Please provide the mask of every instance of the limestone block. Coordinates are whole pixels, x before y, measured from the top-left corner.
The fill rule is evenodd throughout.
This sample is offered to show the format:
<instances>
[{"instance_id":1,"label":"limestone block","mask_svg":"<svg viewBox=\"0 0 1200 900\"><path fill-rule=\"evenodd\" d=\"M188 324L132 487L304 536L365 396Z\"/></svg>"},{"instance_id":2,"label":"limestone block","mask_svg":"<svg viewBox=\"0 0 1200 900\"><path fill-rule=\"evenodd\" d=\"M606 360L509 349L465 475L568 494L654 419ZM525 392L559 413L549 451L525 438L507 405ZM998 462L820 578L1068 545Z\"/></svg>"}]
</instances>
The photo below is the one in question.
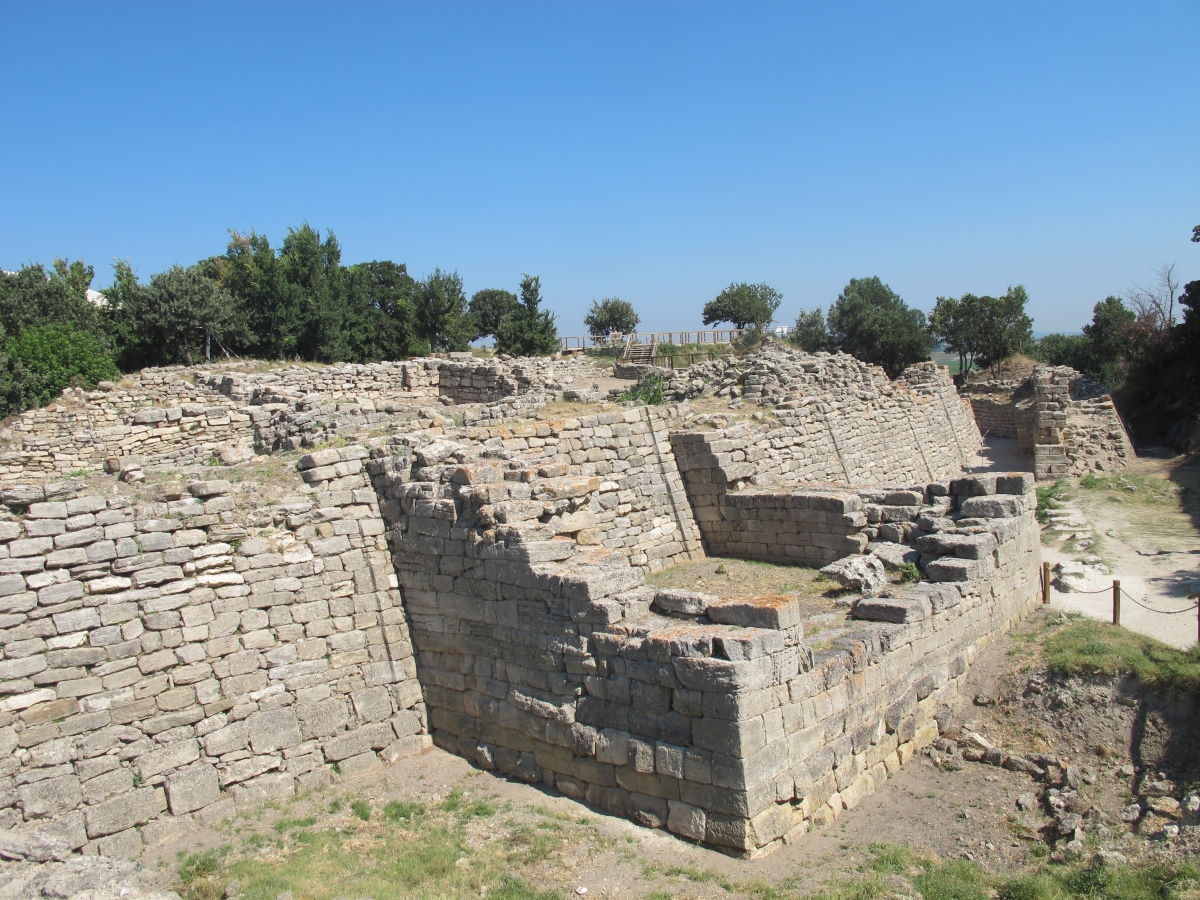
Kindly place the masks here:
<instances>
[{"instance_id":1,"label":"limestone block","mask_svg":"<svg viewBox=\"0 0 1200 900\"><path fill-rule=\"evenodd\" d=\"M140 755L135 762L136 767L143 777L148 779L167 771L181 767L199 758L200 753L197 741L193 739L187 739Z\"/></svg>"},{"instance_id":2,"label":"limestone block","mask_svg":"<svg viewBox=\"0 0 1200 900\"><path fill-rule=\"evenodd\" d=\"M852 614L855 619L897 623L909 623L927 620L932 613L930 601L926 597L900 595L892 596L884 596L860 599L853 608Z\"/></svg>"},{"instance_id":3,"label":"limestone block","mask_svg":"<svg viewBox=\"0 0 1200 900\"><path fill-rule=\"evenodd\" d=\"M366 723L381 721L388 718L393 713L391 694L387 687L381 685L352 692L350 696L357 716L360 721Z\"/></svg>"},{"instance_id":4,"label":"limestone block","mask_svg":"<svg viewBox=\"0 0 1200 900\"><path fill-rule=\"evenodd\" d=\"M173 815L179 815L203 808L217 801L220 797L220 790L216 770L210 766L198 765L176 772L166 778L166 795L170 810Z\"/></svg>"},{"instance_id":5,"label":"limestone block","mask_svg":"<svg viewBox=\"0 0 1200 900\"><path fill-rule=\"evenodd\" d=\"M925 567L925 575L930 581L939 582L967 582L975 578L978 570L979 562L975 560L965 559L954 557L945 557L929 562Z\"/></svg>"},{"instance_id":6,"label":"limestone block","mask_svg":"<svg viewBox=\"0 0 1200 900\"><path fill-rule=\"evenodd\" d=\"M17 801L23 812L26 819L40 819L62 815L74 809L82 802L83 796L82 789L78 778L71 774L65 774L58 777L47 778L17 787Z\"/></svg>"},{"instance_id":7,"label":"limestone block","mask_svg":"<svg viewBox=\"0 0 1200 900\"><path fill-rule=\"evenodd\" d=\"M998 496L974 496L964 500L960 507L960 512L963 517L988 518L1009 518L1022 515L1025 511L1025 506L1021 497L1013 495L1000 495Z\"/></svg>"},{"instance_id":8,"label":"limestone block","mask_svg":"<svg viewBox=\"0 0 1200 900\"><path fill-rule=\"evenodd\" d=\"M789 595L726 596L708 606L707 615L713 622L750 628L779 629L791 628L801 625L802 619L799 603L796 597Z\"/></svg>"},{"instance_id":9,"label":"limestone block","mask_svg":"<svg viewBox=\"0 0 1200 900\"><path fill-rule=\"evenodd\" d=\"M370 750L379 750L391 744L396 736L389 723L380 722L371 724L334 736L327 740L322 748L327 761L336 762Z\"/></svg>"},{"instance_id":10,"label":"limestone block","mask_svg":"<svg viewBox=\"0 0 1200 900\"><path fill-rule=\"evenodd\" d=\"M207 755L215 757L246 748L249 743L250 734L246 720L241 720L219 728L203 736L201 742Z\"/></svg>"},{"instance_id":11,"label":"limestone block","mask_svg":"<svg viewBox=\"0 0 1200 900\"><path fill-rule=\"evenodd\" d=\"M166 810L165 791L160 787L145 787L97 805L85 808L84 817L87 836L93 839L125 830L143 824L160 815Z\"/></svg>"}]
</instances>

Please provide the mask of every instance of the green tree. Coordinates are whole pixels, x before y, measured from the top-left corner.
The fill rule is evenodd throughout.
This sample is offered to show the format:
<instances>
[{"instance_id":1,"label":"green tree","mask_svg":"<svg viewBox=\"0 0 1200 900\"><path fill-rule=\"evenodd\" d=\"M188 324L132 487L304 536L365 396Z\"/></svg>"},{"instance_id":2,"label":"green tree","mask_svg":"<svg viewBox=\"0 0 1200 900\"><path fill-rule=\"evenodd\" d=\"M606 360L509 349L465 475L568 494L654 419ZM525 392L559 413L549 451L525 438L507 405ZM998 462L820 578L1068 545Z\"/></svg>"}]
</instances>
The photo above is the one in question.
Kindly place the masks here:
<instances>
[{"instance_id":1,"label":"green tree","mask_svg":"<svg viewBox=\"0 0 1200 900\"><path fill-rule=\"evenodd\" d=\"M1081 329L1088 345L1088 352L1083 364L1074 366L1109 387L1118 388L1123 382L1134 350L1132 335L1136 314L1126 306L1120 297L1110 296L1094 306L1092 322Z\"/></svg>"},{"instance_id":2,"label":"green tree","mask_svg":"<svg viewBox=\"0 0 1200 900\"><path fill-rule=\"evenodd\" d=\"M980 325L984 312L981 298L969 293L960 298L938 297L929 318L930 332L935 339L944 342L947 350L959 354L959 373L969 372L973 367L979 348Z\"/></svg>"},{"instance_id":3,"label":"green tree","mask_svg":"<svg viewBox=\"0 0 1200 900\"><path fill-rule=\"evenodd\" d=\"M849 353L864 361L881 366L893 379L912 363L928 359L932 342L923 312L908 307L901 298L876 276L863 279L851 279L831 308L826 320L832 344L835 349Z\"/></svg>"},{"instance_id":4,"label":"green tree","mask_svg":"<svg viewBox=\"0 0 1200 900\"><path fill-rule=\"evenodd\" d=\"M343 361L350 357L349 314L345 294L340 245L331 231L322 241L320 232L305 222L298 228L290 228L279 251L279 265L285 290L289 295L288 304L296 311L297 323L296 352L305 359L328 362Z\"/></svg>"},{"instance_id":5,"label":"green tree","mask_svg":"<svg viewBox=\"0 0 1200 900\"><path fill-rule=\"evenodd\" d=\"M126 342L122 359L131 368L149 365L180 364L191 365L199 359L210 359L215 346L219 353L226 341L241 343L244 332L240 308L232 296L216 281L204 274L200 266L185 268L177 265L152 277L149 284L140 284L129 263L122 260L114 264L116 279L109 296L114 305L113 317L121 324L120 332Z\"/></svg>"},{"instance_id":6,"label":"green tree","mask_svg":"<svg viewBox=\"0 0 1200 900\"><path fill-rule=\"evenodd\" d=\"M598 300L593 300L589 311L583 320L591 336L602 336L610 333L627 334L635 332L640 321L639 317L631 303L615 296Z\"/></svg>"},{"instance_id":7,"label":"green tree","mask_svg":"<svg viewBox=\"0 0 1200 900\"><path fill-rule=\"evenodd\" d=\"M1090 375L1093 362L1092 347L1087 337L1080 334L1067 335L1059 333L1046 334L1036 342L1032 349L1035 358L1050 365L1067 366Z\"/></svg>"},{"instance_id":8,"label":"green tree","mask_svg":"<svg viewBox=\"0 0 1200 900\"><path fill-rule=\"evenodd\" d=\"M944 341L949 351L959 354L960 372L968 372L977 364L995 366L1013 354L1032 346L1032 321L1024 311L1027 295L1024 288L1020 285L1010 288L1002 297L978 296L968 293L959 298L939 297L929 319L930 333L937 339Z\"/></svg>"},{"instance_id":9,"label":"green tree","mask_svg":"<svg viewBox=\"0 0 1200 900\"><path fill-rule=\"evenodd\" d=\"M102 312L86 297L94 270L81 262L56 259L49 273L42 265L28 265L13 273L0 272L0 327L5 335L13 336L26 327L59 323L70 324L82 330L101 331L103 326Z\"/></svg>"},{"instance_id":10,"label":"green tree","mask_svg":"<svg viewBox=\"0 0 1200 900\"><path fill-rule=\"evenodd\" d=\"M765 284L733 283L703 307L702 314L704 324L710 327L722 322L729 322L737 328L756 326L762 332L771 321L782 300L782 294Z\"/></svg>"},{"instance_id":11,"label":"green tree","mask_svg":"<svg viewBox=\"0 0 1200 900\"><path fill-rule=\"evenodd\" d=\"M280 263L267 237L252 230L248 235L231 230L224 263L221 268L223 286L233 295L244 310L248 328L249 352L270 359L281 359L296 355L300 329L299 296L288 288Z\"/></svg>"},{"instance_id":12,"label":"green tree","mask_svg":"<svg viewBox=\"0 0 1200 900\"><path fill-rule=\"evenodd\" d=\"M107 347L100 337L64 322L53 322L47 324L27 326L6 341L0 359L0 415L5 415L48 403L69 386L93 387L100 381L119 377L120 373Z\"/></svg>"},{"instance_id":13,"label":"green tree","mask_svg":"<svg viewBox=\"0 0 1200 900\"><path fill-rule=\"evenodd\" d=\"M373 261L352 266L346 272L346 286L348 297L348 329L350 349L349 359L358 362L403 359L428 352L428 345L420 338L416 314L415 298L418 284L408 273L405 265L387 261Z\"/></svg>"},{"instance_id":14,"label":"green tree","mask_svg":"<svg viewBox=\"0 0 1200 900\"><path fill-rule=\"evenodd\" d=\"M1032 319L1024 312L1028 298L1024 286L1018 285L1011 288L1000 298L986 297L979 298L982 311L979 327L976 356L979 363L996 369L1005 359L1030 347L1032 343Z\"/></svg>"},{"instance_id":15,"label":"green tree","mask_svg":"<svg viewBox=\"0 0 1200 900\"><path fill-rule=\"evenodd\" d=\"M522 279L520 287L520 307L502 321L496 337L496 352L513 356L550 356L558 350L558 339L553 313L539 309L542 301L540 277L525 274Z\"/></svg>"},{"instance_id":16,"label":"green tree","mask_svg":"<svg viewBox=\"0 0 1200 900\"><path fill-rule=\"evenodd\" d=\"M487 288L476 292L471 298L468 307L468 312L474 323L474 340L496 335L503 320L518 309L520 302L515 294L506 290L494 288Z\"/></svg>"},{"instance_id":17,"label":"green tree","mask_svg":"<svg viewBox=\"0 0 1200 900\"><path fill-rule=\"evenodd\" d=\"M812 310L800 312L791 331L787 335L788 342L807 352L813 353L832 350L832 342L827 328L825 316L820 306Z\"/></svg>"},{"instance_id":18,"label":"green tree","mask_svg":"<svg viewBox=\"0 0 1200 900\"><path fill-rule=\"evenodd\" d=\"M467 350L475 328L467 312L467 303L463 290L461 277L456 273L445 273L439 267L419 285L415 295L418 333L427 344L429 352L453 351Z\"/></svg>"}]
</instances>

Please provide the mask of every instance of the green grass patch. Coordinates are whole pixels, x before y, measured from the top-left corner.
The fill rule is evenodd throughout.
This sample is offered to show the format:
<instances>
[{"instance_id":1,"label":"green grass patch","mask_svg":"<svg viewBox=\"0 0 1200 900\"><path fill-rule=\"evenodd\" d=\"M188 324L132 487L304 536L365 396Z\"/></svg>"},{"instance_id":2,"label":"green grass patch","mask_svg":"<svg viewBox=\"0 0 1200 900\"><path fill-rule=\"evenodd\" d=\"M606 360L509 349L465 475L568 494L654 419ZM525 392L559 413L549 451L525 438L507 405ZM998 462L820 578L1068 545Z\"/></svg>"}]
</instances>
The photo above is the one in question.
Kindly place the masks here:
<instances>
[{"instance_id":1,"label":"green grass patch","mask_svg":"<svg viewBox=\"0 0 1200 900\"><path fill-rule=\"evenodd\" d=\"M229 882L239 881L243 900L272 900L284 892L314 900L367 896L380 900L486 897L513 900L550 900L561 895L536 885L538 876L532 869L538 861L552 860L571 844L593 839L595 835L575 825L537 816L534 823L507 818L481 840L477 832L467 832L474 818L500 813L493 801L467 798L458 790L436 805L408 801L390 800L375 817L365 799L348 802L351 817L315 822L309 818L280 819L269 838L256 833L241 841L237 853L226 847L180 857L177 888L186 900L218 900Z\"/></svg>"},{"instance_id":2,"label":"green grass patch","mask_svg":"<svg viewBox=\"0 0 1200 900\"><path fill-rule=\"evenodd\" d=\"M1066 489L1065 481L1059 480L1049 485L1036 487L1036 494L1037 498L1036 515L1038 522L1044 525L1049 523L1049 514L1059 500L1064 497Z\"/></svg>"},{"instance_id":3,"label":"green grass patch","mask_svg":"<svg viewBox=\"0 0 1200 900\"><path fill-rule=\"evenodd\" d=\"M316 819L312 816L297 818L282 818L276 821L272 826L275 831L279 833L283 833L290 830L307 828L315 824Z\"/></svg>"},{"instance_id":4,"label":"green grass patch","mask_svg":"<svg viewBox=\"0 0 1200 900\"><path fill-rule=\"evenodd\" d=\"M394 823L413 822L425 814L426 808L423 804L411 801L392 800L385 804L383 811L384 817L389 821Z\"/></svg>"},{"instance_id":5,"label":"green grass patch","mask_svg":"<svg viewBox=\"0 0 1200 900\"><path fill-rule=\"evenodd\" d=\"M1126 629L1089 619L1079 619L1047 636L1044 645L1048 664L1052 672L1059 675L1104 676L1130 675L1145 685L1165 693L1196 692L1200 689L1200 646L1184 652L1149 637L1137 634Z\"/></svg>"}]
</instances>

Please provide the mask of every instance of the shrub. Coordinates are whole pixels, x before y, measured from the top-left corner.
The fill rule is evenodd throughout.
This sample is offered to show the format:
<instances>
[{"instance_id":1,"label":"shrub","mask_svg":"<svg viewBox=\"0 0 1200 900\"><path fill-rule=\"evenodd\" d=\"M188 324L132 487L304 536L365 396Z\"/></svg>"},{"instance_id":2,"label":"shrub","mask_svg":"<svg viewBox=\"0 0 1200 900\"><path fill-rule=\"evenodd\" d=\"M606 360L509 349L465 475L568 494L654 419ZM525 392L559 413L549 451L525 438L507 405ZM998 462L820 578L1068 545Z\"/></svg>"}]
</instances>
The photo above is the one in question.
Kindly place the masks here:
<instances>
[{"instance_id":1,"label":"shrub","mask_svg":"<svg viewBox=\"0 0 1200 900\"><path fill-rule=\"evenodd\" d=\"M27 327L6 342L4 349L5 363L0 379L1 403L6 414L42 405L54 399L68 386L93 387L101 380L120 378L120 374L109 352L100 340L89 333L62 323Z\"/></svg>"}]
</instances>

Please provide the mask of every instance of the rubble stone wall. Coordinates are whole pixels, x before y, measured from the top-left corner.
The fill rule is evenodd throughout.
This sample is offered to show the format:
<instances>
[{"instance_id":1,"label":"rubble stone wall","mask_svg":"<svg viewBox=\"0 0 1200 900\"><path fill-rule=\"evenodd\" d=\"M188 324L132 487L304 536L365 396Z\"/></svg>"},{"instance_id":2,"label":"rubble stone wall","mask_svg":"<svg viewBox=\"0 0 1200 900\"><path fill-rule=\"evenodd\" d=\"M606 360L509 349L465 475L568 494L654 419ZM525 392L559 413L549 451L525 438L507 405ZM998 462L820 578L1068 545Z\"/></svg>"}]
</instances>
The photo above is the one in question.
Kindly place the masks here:
<instances>
[{"instance_id":1,"label":"rubble stone wall","mask_svg":"<svg viewBox=\"0 0 1200 900\"><path fill-rule=\"evenodd\" d=\"M403 609L374 492L363 470L364 447L318 452L301 461L310 492L264 510L259 488L214 481L194 482L173 499L142 502L108 494L77 494L61 485L4 491L8 511L0 520L0 824L7 828L26 824L61 836L73 847L125 856L177 829L227 816L238 802L255 803L330 781L335 767L349 772L415 752L428 744L425 716Z\"/></svg>"},{"instance_id":2,"label":"rubble stone wall","mask_svg":"<svg viewBox=\"0 0 1200 900\"><path fill-rule=\"evenodd\" d=\"M1015 393L1022 382L986 382L982 383L972 383L964 393L969 399L973 415L980 431L985 436L1008 438L1017 438L1021 426L1029 417L1028 408L1019 408Z\"/></svg>"},{"instance_id":3,"label":"rubble stone wall","mask_svg":"<svg viewBox=\"0 0 1200 900\"><path fill-rule=\"evenodd\" d=\"M102 471L108 459L149 456L163 465L205 462L232 444L251 441L251 416L248 412L221 405L190 404L179 407L142 406L127 413L117 413L90 402L84 405L68 407L56 414L61 420L53 437L43 437L38 419L48 413L45 409L26 414L5 430L10 439L7 449L0 450L0 484L15 484L38 479L60 478L76 472Z\"/></svg>"},{"instance_id":4,"label":"rubble stone wall","mask_svg":"<svg viewBox=\"0 0 1200 900\"><path fill-rule=\"evenodd\" d=\"M109 459L145 458L160 466L207 461L233 445L245 449L240 455L304 448L399 421L424 420L418 427L439 424L438 404L492 404L472 413L472 421L500 421L524 414L554 398L564 383L597 372L587 360L560 359L500 360L484 363L466 353L449 357L366 364L273 367L265 371L247 371L246 363L227 363L198 368L173 367L144 370L115 384L103 383L97 391L67 390L60 402L13 417L0 432L0 484L14 484L34 478L62 477L74 472L101 470Z\"/></svg>"}]
</instances>

